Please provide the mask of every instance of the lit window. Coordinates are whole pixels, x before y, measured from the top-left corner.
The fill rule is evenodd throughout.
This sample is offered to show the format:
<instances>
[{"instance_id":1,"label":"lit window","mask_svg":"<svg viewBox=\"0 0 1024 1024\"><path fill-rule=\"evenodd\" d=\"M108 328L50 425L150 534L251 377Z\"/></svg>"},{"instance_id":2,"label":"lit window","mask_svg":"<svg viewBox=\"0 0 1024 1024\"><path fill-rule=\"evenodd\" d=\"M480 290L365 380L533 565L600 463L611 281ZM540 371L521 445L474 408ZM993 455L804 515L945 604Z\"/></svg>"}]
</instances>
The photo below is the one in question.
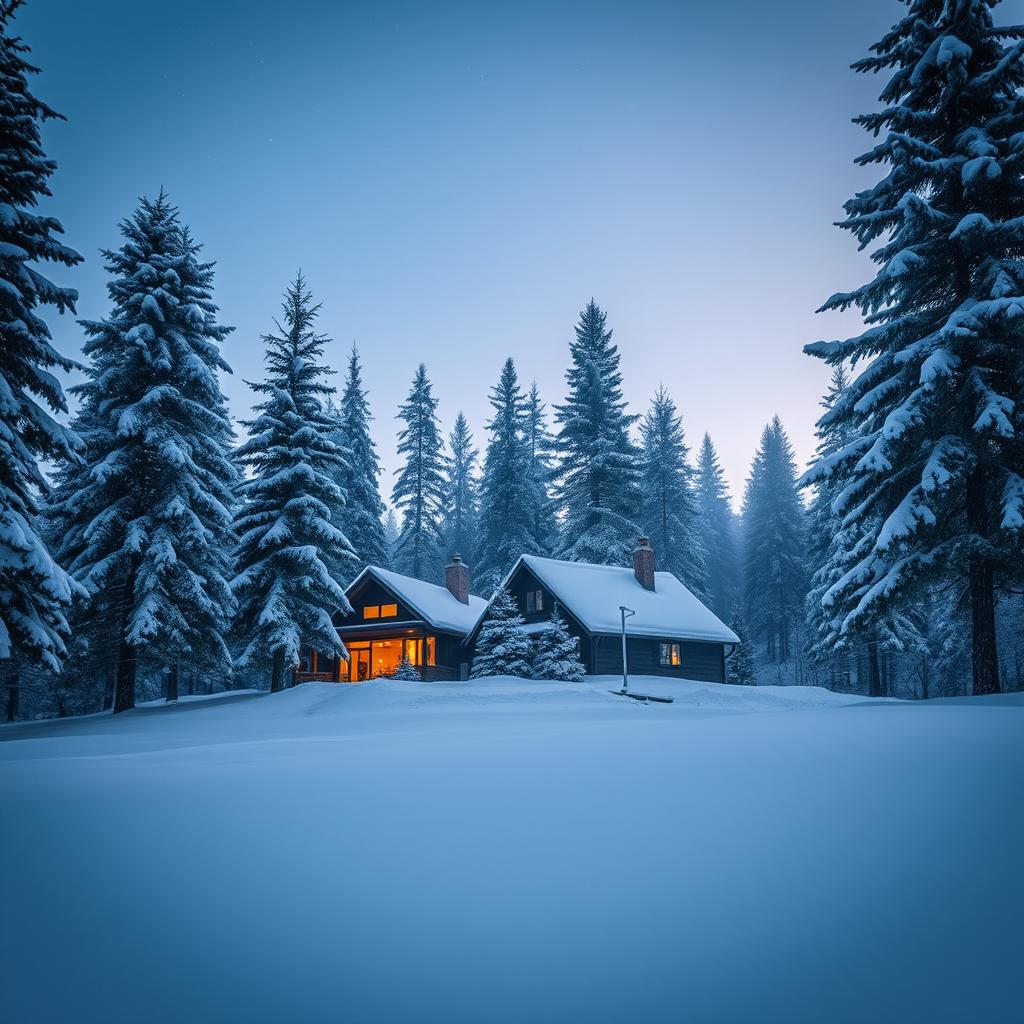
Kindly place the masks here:
<instances>
[{"instance_id":1,"label":"lit window","mask_svg":"<svg viewBox=\"0 0 1024 1024\"><path fill-rule=\"evenodd\" d=\"M363 611L363 616L364 620L369 619L376 619L380 617L381 610L379 605L375 605L371 606L364 606Z\"/></svg>"},{"instance_id":2,"label":"lit window","mask_svg":"<svg viewBox=\"0 0 1024 1024\"><path fill-rule=\"evenodd\" d=\"M398 608L397 604L384 604L380 606L380 618L396 617L398 613Z\"/></svg>"},{"instance_id":3,"label":"lit window","mask_svg":"<svg viewBox=\"0 0 1024 1024\"><path fill-rule=\"evenodd\" d=\"M681 666L681 645L678 643L660 643L660 664L663 666Z\"/></svg>"},{"instance_id":4,"label":"lit window","mask_svg":"<svg viewBox=\"0 0 1024 1024\"><path fill-rule=\"evenodd\" d=\"M433 636L428 636L426 640L427 648L427 663L430 667L436 665L436 638Z\"/></svg>"}]
</instances>

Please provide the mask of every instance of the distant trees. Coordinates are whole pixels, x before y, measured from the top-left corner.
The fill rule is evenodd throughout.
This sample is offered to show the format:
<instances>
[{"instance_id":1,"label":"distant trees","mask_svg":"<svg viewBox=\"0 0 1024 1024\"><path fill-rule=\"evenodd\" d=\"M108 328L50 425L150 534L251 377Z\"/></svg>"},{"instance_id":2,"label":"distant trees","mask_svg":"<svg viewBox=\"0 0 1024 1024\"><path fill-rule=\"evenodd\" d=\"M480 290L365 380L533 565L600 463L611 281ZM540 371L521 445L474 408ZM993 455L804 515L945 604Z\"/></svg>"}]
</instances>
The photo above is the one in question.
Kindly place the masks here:
<instances>
[{"instance_id":1,"label":"distant trees","mask_svg":"<svg viewBox=\"0 0 1024 1024\"><path fill-rule=\"evenodd\" d=\"M499 380L491 392L490 401L494 413L488 425L489 435L480 490L480 514L478 546L475 573L476 584L482 594L490 595L521 554L543 554L534 534L538 512L535 467L532 463L526 431L526 400L520 387L513 360L509 357L504 364Z\"/></svg>"},{"instance_id":2,"label":"distant trees","mask_svg":"<svg viewBox=\"0 0 1024 1024\"><path fill-rule=\"evenodd\" d=\"M697 525L700 533L701 546L704 550L708 576L707 593L711 608L723 621L727 621L736 613L741 586L741 574L736 519L731 508L727 484L711 436L705 433L702 441L694 483Z\"/></svg>"},{"instance_id":3,"label":"distant trees","mask_svg":"<svg viewBox=\"0 0 1024 1024\"><path fill-rule=\"evenodd\" d=\"M239 666L271 667L271 690L278 691L286 685L285 673L298 664L300 648L307 644L328 655L340 656L344 649L331 620L334 612L352 610L343 591L327 567L356 562L356 556L345 534L332 523L332 511L344 505L336 479L345 466L345 452L333 438L337 426L320 405L331 389L322 381L327 371L320 363L326 338L315 330L318 309L300 272L285 293L282 324L265 336L267 379L249 386L264 399L254 407L258 417L247 424L249 436L237 453L252 475L239 486L241 505L234 525L238 535L237 574L232 584L238 603L237 631L241 648Z\"/></svg>"},{"instance_id":4,"label":"distant trees","mask_svg":"<svg viewBox=\"0 0 1024 1024\"><path fill-rule=\"evenodd\" d=\"M357 349L353 345L340 398L340 407L334 411L337 427L337 442L345 449L344 462L333 476L346 500L337 524L345 534L355 554L355 560L347 559L345 574L339 581L346 586L368 563L388 568L390 561L384 530L385 510L379 487L380 466L375 444L370 433L371 415L367 394L362 382L362 367Z\"/></svg>"},{"instance_id":5,"label":"distant trees","mask_svg":"<svg viewBox=\"0 0 1024 1024\"><path fill-rule=\"evenodd\" d=\"M754 669L754 663L746 626L742 616L737 613L733 619L730 627L740 641L726 661L727 678L729 682L741 685L754 685L756 681Z\"/></svg>"},{"instance_id":6,"label":"distant trees","mask_svg":"<svg viewBox=\"0 0 1024 1024\"><path fill-rule=\"evenodd\" d=\"M823 416L820 427L847 431L849 439L834 452L820 459L805 479L812 484L827 481L835 494L832 507L844 529L855 528L860 536L843 554L843 571L827 592L842 618L841 631L870 628L891 610L906 612L923 601L929 583L963 581L971 616L973 692L990 693L1000 690L997 623L997 587L1020 578L1024 561L1024 403L1020 402L1024 366L1024 268L1019 257L1024 242L1022 157L1024 57L1019 28L993 26L991 2L944 4L913 0L908 13L854 69L891 75L881 97L885 109L855 119L881 141L856 162L886 165L878 183L847 202L844 223L863 248L880 242L872 257L881 268L869 284L831 297L822 309L859 308L871 327L857 338L811 344L806 350L835 366L862 360L864 367Z\"/></svg>"},{"instance_id":7,"label":"distant trees","mask_svg":"<svg viewBox=\"0 0 1024 1024\"><path fill-rule=\"evenodd\" d=\"M393 557L394 568L401 573L437 583L443 562L441 523L445 489L445 458L437 411L437 400L433 395L425 364L421 363L416 372L409 395L400 408L398 418L404 423L398 434L398 453L404 460L393 488L392 501L402 515L400 530Z\"/></svg>"},{"instance_id":8,"label":"distant trees","mask_svg":"<svg viewBox=\"0 0 1024 1024\"><path fill-rule=\"evenodd\" d=\"M50 415L67 411L63 391L50 369L70 370L73 364L54 349L46 322L39 316L41 306L74 312L77 292L54 285L38 267L47 261L73 267L82 257L58 240L63 228L55 218L35 213L37 202L50 195L48 182L57 165L42 150L40 128L43 121L61 117L32 94L27 77L39 70L27 61L28 47L10 31L16 4L0 3L0 310L0 682L10 686L10 716L16 714L18 663L60 671L69 634L66 617L76 586L51 556L38 523L39 501L49 492L38 459L77 460L75 435Z\"/></svg>"},{"instance_id":9,"label":"distant trees","mask_svg":"<svg viewBox=\"0 0 1024 1024\"><path fill-rule=\"evenodd\" d=\"M133 216L121 224L123 247L105 253L112 310L105 320L83 323L88 337L83 350L90 361L86 382L74 389L81 396L86 442L84 471L66 476L53 516L61 525L60 557L114 621L103 635L118 646L114 712L134 707L137 667L142 656L166 668L172 695L183 660L229 677L232 664L226 637L234 607L230 587L234 469L230 454L233 433L217 374L226 367L219 346L231 329L218 324L212 294L212 264L199 262L199 248L163 193L154 200L143 198Z\"/></svg>"},{"instance_id":10,"label":"distant trees","mask_svg":"<svg viewBox=\"0 0 1024 1024\"><path fill-rule=\"evenodd\" d=\"M688 461L689 450L685 442L681 419L674 403L664 387L660 387L640 425L641 443L641 489L640 522L657 555L659 568L670 571L698 596L704 599L708 592L708 573L693 491L693 470Z\"/></svg>"},{"instance_id":11,"label":"distant trees","mask_svg":"<svg viewBox=\"0 0 1024 1024\"><path fill-rule=\"evenodd\" d=\"M628 564L632 547L639 532L636 520L640 502L638 453L629 432L637 417L626 412L617 348L612 342L612 331L606 327L606 315L592 299L581 313L570 348L571 365L565 376L569 392L565 402L555 408L559 429L558 497L563 519L559 556L570 560L619 565Z\"/></svg>"},{"instance_id":12,"label":"distant trees","mask_svg":"<svg viewBox=\"0 0 1024 1024\"><path fill-rule=\"evenodd\" d=\"M442 524L444 555L446 559L455 554L463 555L467 560L474 559L477 548L479 531L479 508L478 485L475 475L476 464L478 456L466 418L460 410L457 416L453 429L449 435L448 454L445 466L445 497Z\"/></svg>"},{"instance_id":13,"label":"distant trees","mask_svg":"<svg viewBox=\"0 0 1024 1024\"><path fill-rule=\"evenodd\" d=\"M777 415L764 429L745 490L743 506L745 613L752 637L763 646L769 661L784 662L789 660L794 629L802 625L806 581L804 510L796 485L797 480L792 449Z\"/></svg>"}]
</instances>

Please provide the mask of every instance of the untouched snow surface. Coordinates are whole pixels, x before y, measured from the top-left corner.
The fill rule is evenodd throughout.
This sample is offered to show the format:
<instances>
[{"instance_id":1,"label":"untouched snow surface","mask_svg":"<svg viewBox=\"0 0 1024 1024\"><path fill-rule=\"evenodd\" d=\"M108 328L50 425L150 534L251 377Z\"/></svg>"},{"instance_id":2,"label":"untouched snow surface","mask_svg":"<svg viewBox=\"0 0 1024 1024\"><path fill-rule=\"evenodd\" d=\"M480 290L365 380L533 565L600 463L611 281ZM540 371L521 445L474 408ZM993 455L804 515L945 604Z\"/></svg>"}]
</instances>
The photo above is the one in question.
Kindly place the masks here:
<instances>
[{"instance_id":1,"label":"untouched snow surface","mask_svg":"<svg viewBox=\"0 0 1024 1024\"><path fill-rule=\"evenodd\" d=\"M0 957L4 978L1 1018L12 1023L385 1021L992 1022L1018 1019L1022 998L1024 704L1019 696L916 704L873 702L803 688L741 688L637 678L635 688L675 694L676 704L644 706L607 694L611 679L559 685L502 678L461 683L307 684L278 695L248 694L108 716L0 728Z\"/></svg>"}]
</instances>

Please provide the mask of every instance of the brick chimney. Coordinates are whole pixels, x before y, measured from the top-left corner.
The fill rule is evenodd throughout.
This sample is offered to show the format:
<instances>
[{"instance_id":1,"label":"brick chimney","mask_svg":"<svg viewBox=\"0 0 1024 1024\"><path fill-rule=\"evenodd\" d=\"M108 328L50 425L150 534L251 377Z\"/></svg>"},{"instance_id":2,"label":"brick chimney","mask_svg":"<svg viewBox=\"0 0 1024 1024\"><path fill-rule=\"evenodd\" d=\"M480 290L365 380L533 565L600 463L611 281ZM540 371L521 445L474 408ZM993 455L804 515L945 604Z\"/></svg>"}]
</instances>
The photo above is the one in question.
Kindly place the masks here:
<instances>
[{"instance_id":1,"label":"brick chimney","mask_svg":"<svg viewBox=\"0 0 1024 1024\"><path fill-rule=\"evenodd\" d=\"M446 566L444 570L446 587L458 601L468 605L469 601L469 584L470 576L468 567L462 560L460 554L453 554L451 563Z\"/></svg>"},{"instance_id":2,"label":"brick chimney","mask_svg":"<svg viewBox=\"0 0 1024 1024\"><path fill-rule=\"evenodd\" d=\"M655 591L655 557L648 538L640 537L637 541L637 545L633 552L634 573L637 580L644 589L651 591Z\"/></svg>"}]
</instances>

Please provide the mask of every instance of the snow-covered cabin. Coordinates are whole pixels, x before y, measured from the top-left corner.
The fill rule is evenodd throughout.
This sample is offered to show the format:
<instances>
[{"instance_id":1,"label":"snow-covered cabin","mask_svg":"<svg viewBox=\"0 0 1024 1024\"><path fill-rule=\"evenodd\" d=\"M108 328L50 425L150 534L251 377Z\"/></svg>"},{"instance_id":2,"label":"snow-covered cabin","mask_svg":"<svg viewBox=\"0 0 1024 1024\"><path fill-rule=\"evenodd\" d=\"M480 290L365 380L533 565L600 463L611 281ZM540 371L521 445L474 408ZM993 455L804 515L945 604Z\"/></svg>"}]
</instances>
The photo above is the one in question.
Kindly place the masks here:
<instances>
[{"instance_id":1,"label":"snow-covered cabin","mask_svg":"<svg viewBox=\"0 0 1024 1024\"><path fill-rule=\"evenodd\" d=\"M726 681L725 661L739 639L670 572L657 572L650 544L642 537L635 548L632 568L563 561L522 554L502 584L511 592L525 621L526 633L538 633L557 606L571 633L579 639L581 660L587 674L614 674L622 671L620 605L636 613L627 619L627 654L631 672L719 682ZM445 585L436 585L374 566L367 567L345 590L354 612L333 619L349 654L349 661L327 660L310 651L296 678L355 682L394 673L404 654L426 680L465 678L468 674L476 638L490 603L469 593L469 569L457 555L445 569Z\"/></svg>"},{"instance_id":2,"label":"snow-covered cabin","mask_svg":"<svg viewBox=\"0 0 1024 1024\"><path fill-rule=\"evenodd\" d=\"M314 652L308 652L308 661L296 675L297 682L310 679L353 682L394 674L404 654L425 680L460 678L467 655L464 642L488 605L484 599L469 594L469 570L457 555L445 570L445 585L436 585L372 565L364 569L345 590L353 611L351 615L335 615L334 624L349 653L349 661L328 660Z\"/></svg>"},{"instance_id":3,"label":"snow-covered cabin","mask_svg":"<svg viewBox=\"0 0 1024 1024\"><path fill-rule=\"evenodd\" d=\"M557 604L560 614L580 643L580 656L587 674L613 674L622 672L621 606L635 613L626 620L627 654L630 672L718 682L726 682L725 662L739 638L671 573L656 571L654 552L646 538L640 538L634 551L632 568L565 561L522 554L504 581L525 620L527 632L539 632ZM466 642L471 647L478 631L479 622Z\"/></svg>"}]
</instances>

